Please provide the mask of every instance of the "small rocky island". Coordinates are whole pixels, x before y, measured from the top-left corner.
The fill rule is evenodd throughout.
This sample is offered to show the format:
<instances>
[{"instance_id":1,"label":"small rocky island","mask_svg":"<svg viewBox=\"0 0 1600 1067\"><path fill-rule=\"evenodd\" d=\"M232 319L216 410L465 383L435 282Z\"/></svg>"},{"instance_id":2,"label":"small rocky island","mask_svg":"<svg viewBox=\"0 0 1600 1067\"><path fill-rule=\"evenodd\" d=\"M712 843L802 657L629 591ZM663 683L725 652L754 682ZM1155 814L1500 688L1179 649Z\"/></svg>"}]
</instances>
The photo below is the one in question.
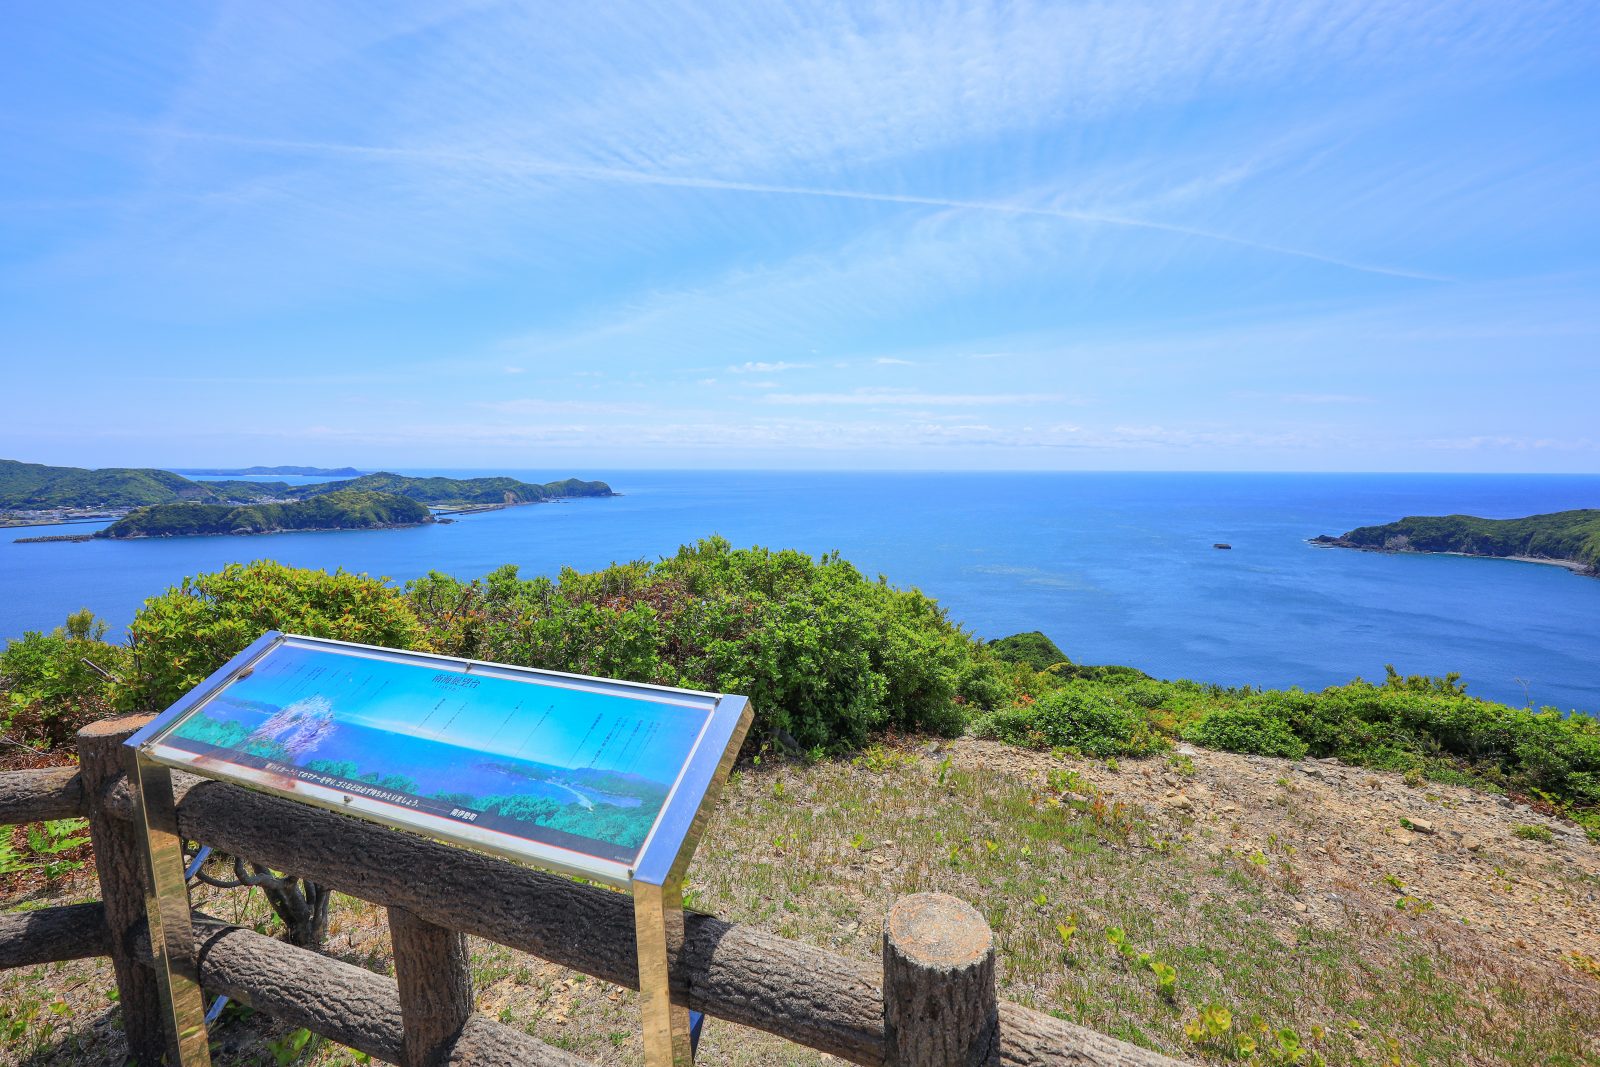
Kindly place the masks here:
<instances>
[{"instance_id":1,"label":"small rocky island","mask_svg":"<svg viewBox=\"0 0 1600 1067\"><path fill-rule=\"evenodd\" d=\"M1465 515L1407 517L1391 523L1357 528L1337 537L1325 534L1311 539L1312 544L1382 552L1440 553L1508 559L1559 565L1585 575L1600 576L1600 509L1583 509L1511 519L1488 519Z\"/></svg>"}]
</instances>

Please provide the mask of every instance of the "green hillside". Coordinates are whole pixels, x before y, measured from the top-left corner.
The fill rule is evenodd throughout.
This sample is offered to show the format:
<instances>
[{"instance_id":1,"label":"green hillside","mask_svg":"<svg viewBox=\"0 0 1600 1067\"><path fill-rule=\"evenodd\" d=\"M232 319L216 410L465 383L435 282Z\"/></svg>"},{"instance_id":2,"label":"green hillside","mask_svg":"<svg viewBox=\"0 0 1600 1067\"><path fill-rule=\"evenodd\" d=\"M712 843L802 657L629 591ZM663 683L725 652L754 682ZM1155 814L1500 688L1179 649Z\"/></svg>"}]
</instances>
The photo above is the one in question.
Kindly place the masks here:
<instances>
[{"instance_id":1,"label":"green hillside","mask_svg":"<svg viewBox=\"0 0 1600 1067\"><path fill-rule=\"evenodd\" d=\"M208 487L167 471L136 468L107 468L95 470L0 460L0 509L37 509L61 507L127 507L189 500L214 501L218 495Z\"/></svg>"},{"instance_id":2,"label":"green hillside","mask_svg":"<svg viewBox=\"0 0 1600 1067\"><path fill-rule=\"evenodd\" d=\"M1315 539L1318 543L1386 551L1449 552L1496 557L1522 556L1571 562L1587 568L1588 572L1600 574L1600 509L1583 509L1512 519L1487 519L1464 515L1407 517L1392 523L1358 528L1338 537L1324 535Z\"/></svg>"},{"instance_id":3,"label":"green hillside","mask_svg":"<svg viewBox=\"0 0 1600 1067\"><path fill-rule=\"evenodd\" d=\"M356 491L325 493L309 500L284 504L223 505L184 502L141 508L94 535L112 539L229 534L253 534L288 531L367 529L419 524L434 521L426 505L395 495Z\"/></svg>"}]
</instances>

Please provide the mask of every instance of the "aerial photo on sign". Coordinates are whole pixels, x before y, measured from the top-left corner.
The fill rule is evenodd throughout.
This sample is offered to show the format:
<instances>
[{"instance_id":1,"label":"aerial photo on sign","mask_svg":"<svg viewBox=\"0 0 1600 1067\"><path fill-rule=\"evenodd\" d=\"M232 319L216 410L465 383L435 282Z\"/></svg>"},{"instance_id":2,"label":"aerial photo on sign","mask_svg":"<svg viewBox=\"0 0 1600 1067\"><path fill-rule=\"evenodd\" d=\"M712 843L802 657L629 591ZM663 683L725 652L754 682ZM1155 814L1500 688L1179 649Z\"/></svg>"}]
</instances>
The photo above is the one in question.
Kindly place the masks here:
<instances>
[{"instance_id":1,"label":"aerial photo on sign","mask_svg":"<svg viewBox=\"0 0 1600 1067\"><path fill-rule=\"evenodd\" d=\"M186 753L198 771L243 768L245 778L288 791L303 783L390 805L400 817L406 809L616 862L634 862L708 719L711 705L682 702L645 688L626 696L573 687L532 673L523 678L475 674L456 663L423 659L395 661L289 644L277 646L248 672L178 721L156 743Z\"/></svg>"}]
</instances>

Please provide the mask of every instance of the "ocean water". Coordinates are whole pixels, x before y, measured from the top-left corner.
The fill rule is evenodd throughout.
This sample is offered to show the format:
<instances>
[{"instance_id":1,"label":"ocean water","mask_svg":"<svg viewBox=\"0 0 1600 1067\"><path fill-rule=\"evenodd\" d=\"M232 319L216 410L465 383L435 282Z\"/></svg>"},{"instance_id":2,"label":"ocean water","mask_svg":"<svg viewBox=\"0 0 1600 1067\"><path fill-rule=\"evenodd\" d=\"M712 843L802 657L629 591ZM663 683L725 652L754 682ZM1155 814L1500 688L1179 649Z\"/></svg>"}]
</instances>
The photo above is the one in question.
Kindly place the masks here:
<instances>
[{"instance_id":1,"label":"ocean water","mask_svg":"<svg viewBox=\"0 0 1600 1067\"><path fill-rule=\"evenodd\" d=\"M1600 505L1600 476L1113 473L690 472L552 471L403 471L458 475L504 473L539 481L571 475L605 478L623 497L514 508L416 529L17 546L11 536L88 532L93 526L48 527L0 535L0 638L59 625L67 612L88 605L117 626L126 625L144 599L189 576L257 557L408 579L434 569L470 578L509 562L531 575L671 554L678 545L716 533L739 545L791 546L814 554L836 549L866 572L937 597L953 618L984 638L1041 629L1078 662L1128 664L1158 675L1238 685L1320 687L1362 677L1380 678L1389 662L1405 673L1460 672L1472 693L1508 702L1600 712L1600 582L1552 566L1443 556L1393 556L1311 547L1304 539L1415 514L1463 513L1507 517Z\"/></svg>"}]
</instances>

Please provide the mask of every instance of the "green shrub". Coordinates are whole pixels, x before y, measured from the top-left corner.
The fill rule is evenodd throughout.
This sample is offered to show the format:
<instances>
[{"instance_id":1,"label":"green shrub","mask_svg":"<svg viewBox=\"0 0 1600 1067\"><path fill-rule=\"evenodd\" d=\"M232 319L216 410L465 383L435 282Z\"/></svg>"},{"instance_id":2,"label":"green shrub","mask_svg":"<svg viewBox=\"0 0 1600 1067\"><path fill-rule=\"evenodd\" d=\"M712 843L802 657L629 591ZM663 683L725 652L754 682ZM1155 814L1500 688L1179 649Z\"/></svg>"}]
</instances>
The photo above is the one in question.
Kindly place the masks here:
<instances>
[{"instance_id":1,"label":"green shrub","mask_svg":"<svg viewBox=\"0 0 1600 1067\"><path fill-rule=\"evenodd\" d=\"M81 725L108 712L109 675L125 672L128 660L126 649L103 641L108 626L87 609L69 615L65 625L47 634L34 631L8 642L0 658L0 730L18 735L14 739L43 749L66 744Z\"/></svg>"},{"instance_id":2,"label":"green shrub","mask_svg":"<svg viewBox=\"0 0 1600 1067\"><path fill-rule=\"evenodd\" d=\"M954 734L964 727L966 707L989 708L1011 697L1005 672L928 597L868 579L834 553L817 560L801 552L735 548L713 537L656 563L634 562L587 574L565 569L556 579L522 580L511 566L469 583L435 573L408 585L409 598L442 652L515 664L751 696L758 715L752 735L790 740L801 749L853 747L884 728Z\"/></svg>"},{"instance_id":3,"label":"green shrub","mask_svg":"<svg viewBox=\"0 0 1600 1067\"><path fill-rule=\"evenodd\" d=\"M1232 708L1219 708L1208 713L1184 732L1185 739L1209 748L1232 752L1297 759L1307 755L1307 745L1296 736L1287 722L1259 706L1246 705Z\"/></svg>"},{"instance_id":4,"label":"green shrub","mask_svg":"<svg viewBox=\"0 0 1600 1067\"><path fill-rule=\"evenodd\" d=\"M1095 757L1147 755L1167 748L1167 741L1153 727L1145 710L1127 700L1114 688L1103 683L1078 681L1063 685L1031 704L1002 710L984 718L976 728L979 734L1033 747L1068 748Z\"/></svg>"},{"instance_id":5,"label":"green shrub","mask_svg":"<svg viewBox=\"0 0 1600 1067\"><path fill-rule=\"evenodd\" d=\"M405 597L379 580L362 575L292 568L267 560L247 564L231 564L218 572L187 579L179 586L147 601L130 626L131 668L115 690L116 703L125 710L154 711L164 709L269 629L403 649L428 648L427 639Z\"/></svg>"},{"instance_id":6,"label":"green shrub","mask_svg":"<svg viewBox=\"0 0 1600 1067\"><path fill-rule=\"evenodd\" d=\"M1042 671L1058 664L1070 664L1070 659L1051 639L1039 631L1031 631L997 639L989 642L988 647L995 658L1008 662L1024 664L1036 670Z\"/></svg>"}]
</instances>

